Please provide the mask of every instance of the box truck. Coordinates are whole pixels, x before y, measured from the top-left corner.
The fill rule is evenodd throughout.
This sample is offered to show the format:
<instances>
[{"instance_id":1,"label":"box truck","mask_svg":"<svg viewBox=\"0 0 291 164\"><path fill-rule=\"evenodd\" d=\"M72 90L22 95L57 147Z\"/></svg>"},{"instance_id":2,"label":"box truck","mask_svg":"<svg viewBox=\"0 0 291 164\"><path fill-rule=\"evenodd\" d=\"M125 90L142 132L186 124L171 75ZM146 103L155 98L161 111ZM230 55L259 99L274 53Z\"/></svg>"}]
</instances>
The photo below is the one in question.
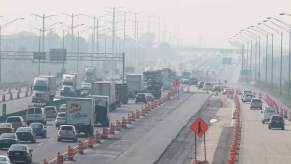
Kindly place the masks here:
<instances>
[{"instance_id":1,"label":"box truck","mask_svg":"<svg viewBox=\"0 0 291 164\"><path fill-rule=\"evenodd\" d=\"M33 87L32 102L37 103L46 103L52 100L53 100L54 97L56 93L57 88L56 77L52 76L46 76L42 75L34 78Z\"/></svg>"}]
</instances>

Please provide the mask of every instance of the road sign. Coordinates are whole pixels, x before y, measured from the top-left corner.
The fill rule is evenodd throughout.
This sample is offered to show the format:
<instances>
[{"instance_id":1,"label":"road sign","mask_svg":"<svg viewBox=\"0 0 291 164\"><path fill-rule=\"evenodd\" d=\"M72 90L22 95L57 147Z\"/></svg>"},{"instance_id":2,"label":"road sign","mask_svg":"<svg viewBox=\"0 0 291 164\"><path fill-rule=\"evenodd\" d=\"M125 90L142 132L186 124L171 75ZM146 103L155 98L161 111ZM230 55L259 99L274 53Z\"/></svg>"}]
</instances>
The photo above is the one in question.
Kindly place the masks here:
<instances>
[{"instance_id":1,"label":"road sign","mask_svg":"<svg viewBox=\"0 0 291 164\"><path fill-rule=\"evenodd\" d=\"M207 130L208 128L208 124L199 116L194 122L191 126L191 128L196 135L201 138Z\"/></svg>"},{"instance_id":2,"label":"road sign","mask_svg":"<svg viewBox=\"0 0 291 164\"><path fill-rule=\"evenodd\" d=\"M50 57L50 61L65 61L66 59L67 52L66 49L50 49L49 52Z\"/></svg>"}]
</instances>

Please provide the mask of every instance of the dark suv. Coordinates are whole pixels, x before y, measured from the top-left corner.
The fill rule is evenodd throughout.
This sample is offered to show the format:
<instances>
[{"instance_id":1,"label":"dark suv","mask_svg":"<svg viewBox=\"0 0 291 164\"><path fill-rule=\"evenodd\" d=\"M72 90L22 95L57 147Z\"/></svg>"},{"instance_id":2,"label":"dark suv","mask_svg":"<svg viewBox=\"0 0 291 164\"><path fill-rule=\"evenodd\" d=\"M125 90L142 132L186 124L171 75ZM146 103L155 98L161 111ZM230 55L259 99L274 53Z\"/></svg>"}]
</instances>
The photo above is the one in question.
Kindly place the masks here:
<instances>
[{"instance_id":1,"label":"dark suv","mask_svg":"<svg viewBox=\"0 0 291 164\"><path fill-rule=\"evenodd\" d=\"M283 130L285 129L284 124L284 120L282 116L278 115L274 115L272 116L271 116L268 126L269 129L278 128Z\"/></svg>"}]
</instances>

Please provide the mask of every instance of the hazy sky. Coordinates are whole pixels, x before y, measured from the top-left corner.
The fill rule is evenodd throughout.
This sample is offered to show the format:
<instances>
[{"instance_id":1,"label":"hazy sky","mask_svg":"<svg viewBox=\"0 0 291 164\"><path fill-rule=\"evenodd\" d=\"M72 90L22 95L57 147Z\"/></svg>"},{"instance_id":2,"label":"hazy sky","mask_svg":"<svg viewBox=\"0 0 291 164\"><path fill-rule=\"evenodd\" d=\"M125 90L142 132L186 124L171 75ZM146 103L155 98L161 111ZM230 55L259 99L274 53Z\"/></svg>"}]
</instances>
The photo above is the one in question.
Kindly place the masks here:
<instances>
[{"instance_id":1,"label":"hazy sky","mask_svg":"<svg viewBox=\"0 0 291 164\"><path fill-rule=\"evenodd\" d=\"M180 44L185 45L191 45L195 46L200 45L204 47L224 47L229 46L227 42L227 38L237 32L241 29L251 25L254 25L263 19L268 16L274 16L279 17L291 23L291 17L288 18L277 15L281 12L287 12L291 13L291 0L0 0L0 16L5 16L0 19L0 23L4 23L7 20L22 16L27 17L24 22L18 23L11 27L7 28L4 32L9 33L21 30L31 30L40 24L34 23L38 20L29 14L33 13L42 14L58 14L60 18L52 18L51 23L64 19L63 13L85 13L91 15L101 16L113 6L133 12L140 12L140 22L142 27L141 31L147 30L147 16L153 16L151 29L157 31L157 16L160 16L162 21L167 23L167 31L172 33L172 35L177 37ZM87 18L81 17L75 22L87 22ZM69 20L66 20L66 24L69 24ZM133 27L129 27L131 30Z\"/></svg>"}]
</instances>

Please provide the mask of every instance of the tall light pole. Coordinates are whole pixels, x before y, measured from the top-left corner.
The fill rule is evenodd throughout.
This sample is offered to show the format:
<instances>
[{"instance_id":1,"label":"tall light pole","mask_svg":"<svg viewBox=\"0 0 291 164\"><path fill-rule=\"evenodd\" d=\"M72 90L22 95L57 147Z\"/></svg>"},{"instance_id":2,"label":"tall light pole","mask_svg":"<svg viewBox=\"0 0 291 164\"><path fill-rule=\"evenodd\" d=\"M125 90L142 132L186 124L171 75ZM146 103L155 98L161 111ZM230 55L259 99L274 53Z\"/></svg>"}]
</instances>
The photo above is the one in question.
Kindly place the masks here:
<instances>
[{"instance_id":1,"label":"tall light pole","mask_svg":"<svg viewBox=\"0 0 291 164\"><path fill-rule=\"evenodd\" d=\"M11 24L20 20L24 20L24 18L18 18L13 20L6 22L8 23L0 24L0 83L2 83L2 29L6 27Z\"/></svg>"},{"instance_id":2,"label":"tall light pole","mask_svg":"<svg viewBox=\"0 0 291 164\"><path fill-rule=\"evenodd\" d=\"M271 20L273 20L280 23L280 24L278 24L272 21L270 21L270 22L284 31L288 33L289 33L289 45L288 62L288 98L290 98L290 92L291 84L290 86L291 80L291 74L290 76L291 70L291 25L283 21L273 17L269 17L266 19ZM281 15L286 15L283 13L281 13ZM284 26L280 25L281 24L284 24L282 25Z\"/></svg>"},{"instance_id":3,"label":"tall light pole","mask_svg":"<svg viewBox=\"0 0 291 164\"><path fill-rule=\"evenodd\" d=\"M41 18L42 22L41 25L42 23L42 49L43 53L45 50L45 33L46 29L45 31L45 25L46 19L57 15L44 15L46 14L41 15L35 14L31 14L39 18Z\"/></svg>"}]
</instances>

